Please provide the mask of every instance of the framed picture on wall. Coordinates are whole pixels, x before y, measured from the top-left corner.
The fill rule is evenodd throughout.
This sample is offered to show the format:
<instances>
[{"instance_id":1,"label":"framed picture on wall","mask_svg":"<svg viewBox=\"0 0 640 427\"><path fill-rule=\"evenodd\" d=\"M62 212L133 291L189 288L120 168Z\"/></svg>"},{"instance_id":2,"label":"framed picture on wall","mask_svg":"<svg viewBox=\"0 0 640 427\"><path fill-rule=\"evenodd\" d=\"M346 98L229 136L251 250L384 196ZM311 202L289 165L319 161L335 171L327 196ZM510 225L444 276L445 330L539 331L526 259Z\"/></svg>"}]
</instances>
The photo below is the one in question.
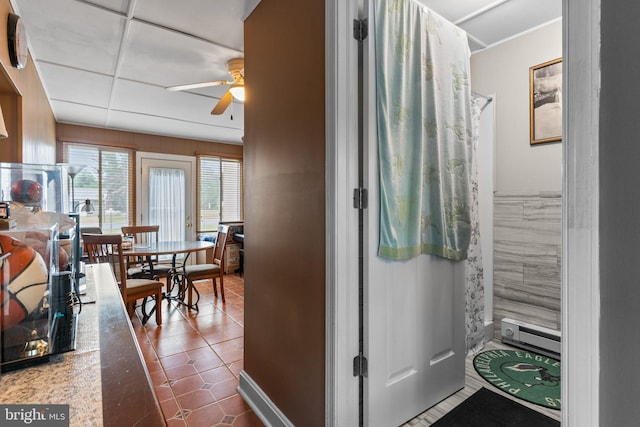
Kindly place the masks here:
<instances>
[{"instance_id":1,"label":"framed picture on wall","mask_svg":"<svg viewBox=\"0 0 640 427\"><path fill-rule=\"evenodd\" d=\"M530 70L530 145L542 143L553 142L562 140L562 58L558 58L529 68Z\"/></svg>"}]
</instances>

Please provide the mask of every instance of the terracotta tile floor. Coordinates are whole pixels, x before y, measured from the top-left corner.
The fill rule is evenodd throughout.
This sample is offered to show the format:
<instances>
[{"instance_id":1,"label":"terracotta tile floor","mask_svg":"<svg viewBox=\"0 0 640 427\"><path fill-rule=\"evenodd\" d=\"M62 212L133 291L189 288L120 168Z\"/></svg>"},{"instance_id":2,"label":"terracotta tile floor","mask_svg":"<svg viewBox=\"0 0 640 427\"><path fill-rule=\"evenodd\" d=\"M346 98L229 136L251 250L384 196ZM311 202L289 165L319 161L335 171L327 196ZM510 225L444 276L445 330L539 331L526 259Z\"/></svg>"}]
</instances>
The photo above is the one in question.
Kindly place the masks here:
<instances>
[{"instance_id":1,"label":"terracotta tile floor","mask_svg":"<svg viewBox=\"0 0 640 427\"><path fill-rule=\"evenodd\" d=\"M263 425L250 408L237 393L239 374L243 367L244 281L238 274L231 274L224 277L226 304L214 298L210 280L195 282L200 294L199 311L190 311L174 302L163 301L163 324L157 327L154 316L143 326L138 317L134 316L133 326L163 412L169 426L191 427L212 426L259 426Z\"/></svg>"}]
</instances>

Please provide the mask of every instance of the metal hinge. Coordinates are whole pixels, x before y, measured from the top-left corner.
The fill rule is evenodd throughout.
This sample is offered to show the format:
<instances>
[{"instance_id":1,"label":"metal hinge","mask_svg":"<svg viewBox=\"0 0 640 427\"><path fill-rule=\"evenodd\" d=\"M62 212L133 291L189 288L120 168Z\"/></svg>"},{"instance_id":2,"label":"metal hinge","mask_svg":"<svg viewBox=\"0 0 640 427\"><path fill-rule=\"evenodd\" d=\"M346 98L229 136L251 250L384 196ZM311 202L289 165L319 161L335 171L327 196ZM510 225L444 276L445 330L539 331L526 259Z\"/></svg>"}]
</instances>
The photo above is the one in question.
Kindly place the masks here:
<instances>
[{"instance_id":1,"label":"metal hinge","mask_svg":"<svg viewBox=\"0 0 640 427\"><path fill-rule=\"evenodd\" d=\"M361 376L366 378L368 375L368 360L364 355L360 354L353 358L353 376L357 377Z\"/></svg>"},{"instance_id":2,"label":"metal hinge","mask_svg":"<svg viewBox=\"0 0 640 427\"><path fill-rule=\"evenodd\" d=\"M357 41L362 42L368 35L368 27L366 19L353 19L353 36Z\"/></svg>"},{"instance_id":3,"label":"metal hinge","mask_svg":"<svg viewBox=\"0 0 640 427\"><path fill-rule=\"evenodd\" d=\"M362 210L366 209L368 204L368 194L366 189L362 188L355 188L353 192L353 208Z\"/></svg>"}]
</instances>

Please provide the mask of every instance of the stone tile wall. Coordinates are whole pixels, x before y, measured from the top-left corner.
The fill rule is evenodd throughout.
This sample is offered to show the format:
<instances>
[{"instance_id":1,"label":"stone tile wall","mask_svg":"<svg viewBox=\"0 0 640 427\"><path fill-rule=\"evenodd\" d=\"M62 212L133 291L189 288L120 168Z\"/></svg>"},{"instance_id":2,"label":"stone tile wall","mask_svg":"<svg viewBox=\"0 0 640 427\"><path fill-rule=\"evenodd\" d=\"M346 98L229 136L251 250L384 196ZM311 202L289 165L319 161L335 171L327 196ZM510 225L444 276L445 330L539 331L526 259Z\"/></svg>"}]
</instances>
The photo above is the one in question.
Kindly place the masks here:
<instances>
[{"instance_id":1,"label":"stone tile wall","mask_svg":"<svg viewBox=\"0 0 640 427\"><path fill-rule=\"evenodd\" d=\"M494 305L495 337L500 339L501 331L501 319L505 317L557 330L561 328L561 267L562 245L561 210L561 193L522 194L495 194L494 201Z\"/></svg>"}]
</instances>

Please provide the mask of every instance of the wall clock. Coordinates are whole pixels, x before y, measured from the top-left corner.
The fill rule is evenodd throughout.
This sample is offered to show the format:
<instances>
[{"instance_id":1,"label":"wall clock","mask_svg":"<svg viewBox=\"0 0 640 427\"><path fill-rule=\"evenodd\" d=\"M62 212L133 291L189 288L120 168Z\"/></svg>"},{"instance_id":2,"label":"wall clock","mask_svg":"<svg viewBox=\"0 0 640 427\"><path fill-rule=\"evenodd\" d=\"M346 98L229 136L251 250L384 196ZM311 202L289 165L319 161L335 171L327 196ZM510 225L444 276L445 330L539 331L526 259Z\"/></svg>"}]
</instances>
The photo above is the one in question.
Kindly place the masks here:
<instances>
[{"instance_id":1,"label":"wall clock","mask_svg":"<svg viewBox=\"0 0 640 427\"><path fill-rule=\"evenodd\" d=\"M7 24L7 32L9 55L12 66L19 69L23 69L26 65L28 54L28 48L26 38L26 33L21 18L17 15L9 13Z\"/></svg>"}]
</instances>

